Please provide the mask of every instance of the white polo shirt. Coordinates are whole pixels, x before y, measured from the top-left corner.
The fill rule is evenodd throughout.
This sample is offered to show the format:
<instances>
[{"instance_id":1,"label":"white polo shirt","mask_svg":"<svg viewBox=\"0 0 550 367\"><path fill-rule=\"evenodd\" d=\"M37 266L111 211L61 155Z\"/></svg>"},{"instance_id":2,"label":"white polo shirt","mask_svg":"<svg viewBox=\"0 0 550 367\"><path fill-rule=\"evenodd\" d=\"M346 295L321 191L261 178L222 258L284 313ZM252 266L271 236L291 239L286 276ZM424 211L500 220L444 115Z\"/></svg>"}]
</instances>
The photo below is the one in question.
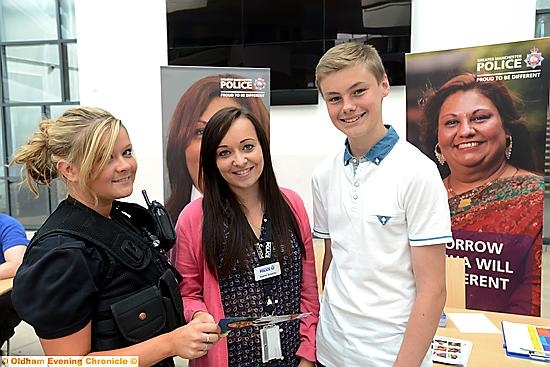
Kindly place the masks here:
<instances>
[{"instance_id":1,"label":"white polo shirt","mask_svg":"<svg viewBox=\"0 0 550 367\"><path fill-rule=\"evenodd\" d=\"M446 192L435 164L415 147L399 137L391 126L386 134L365 156L354 170L354 163L344 164L344 152L323 162L313 173L314 232L318 237L331 239L332 261L327 273L317 332L317 359L326 366L392 366L399 351L416 294L415 281L412 270L410 247L446 243L451 241L451 226ZM422 366L431 366L428 354Z\"/></svg>"}]
</instances>

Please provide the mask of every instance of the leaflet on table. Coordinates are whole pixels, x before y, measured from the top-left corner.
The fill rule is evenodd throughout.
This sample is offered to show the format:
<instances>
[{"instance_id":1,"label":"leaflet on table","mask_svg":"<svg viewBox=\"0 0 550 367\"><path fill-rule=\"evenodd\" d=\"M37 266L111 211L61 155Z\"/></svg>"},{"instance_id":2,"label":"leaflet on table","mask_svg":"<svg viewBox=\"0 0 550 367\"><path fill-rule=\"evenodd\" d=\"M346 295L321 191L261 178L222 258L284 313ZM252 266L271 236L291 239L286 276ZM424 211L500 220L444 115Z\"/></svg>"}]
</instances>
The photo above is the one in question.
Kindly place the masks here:
<instances>
[{"instance_id":1,"label":"leaflet on table","mask_svg":"<svg viewBox=\"0 0 550 367\"><path fill-rule=\"evenodd\" d=\"M504 345L507 355L513 357L523 358L550 363L550 326L539 326L527 324L502 321L502 329L504 341Z\"/></svg>"},{"instance_id":2,"label":"leaflet on table","mask_svg":"<svg viewBox=\"0 0 550 367\"><path fill-rule=\"evenodd\" d=\"M293 314L259 317L261 318L249 317L227 317L220 320L218 324L219 324L222 334L226 334L233 329L250 326L262 326L279 323L292 320L300 319L304 317L309 316L312 312L306 312L308 313Z\"/></svg>"},{"instance_id":3,"label":"leaflet on table","mask_svg":"<svg viewBox=\"0 0 550 367\"><path fill-rule=\"evenodd\" d=\"M435 335L432 341L431 347L432 357L432 361L435 362L466 367L473 345L471 341L464 340Z\"/></svg>"}]
</instances>

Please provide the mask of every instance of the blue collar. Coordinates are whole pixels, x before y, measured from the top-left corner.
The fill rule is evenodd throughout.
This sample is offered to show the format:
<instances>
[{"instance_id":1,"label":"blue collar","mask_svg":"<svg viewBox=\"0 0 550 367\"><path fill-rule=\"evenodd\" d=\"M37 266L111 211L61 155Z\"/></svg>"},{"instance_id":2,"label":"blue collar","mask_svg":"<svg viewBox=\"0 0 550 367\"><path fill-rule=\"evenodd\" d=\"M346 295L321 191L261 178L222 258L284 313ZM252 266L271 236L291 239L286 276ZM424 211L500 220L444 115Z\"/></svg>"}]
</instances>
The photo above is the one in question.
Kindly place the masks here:
<instances>
[{"instance_id":1,"label":"blue collar","mask_svg":"<svg viewBox=\"0 0 550 367\"><path fill-rule=\"evenodd\" d=\"M360 158L360 161L370 161L378 165L379 165L392 149L398 141L399 136L392 126L388 125L384 125L388 130L382 139L381 139L367 152ZM344 165L348 165L350 161L353 157L350 151L348 138L345 142L344 161Z\"/></svg>"}]
</instances>

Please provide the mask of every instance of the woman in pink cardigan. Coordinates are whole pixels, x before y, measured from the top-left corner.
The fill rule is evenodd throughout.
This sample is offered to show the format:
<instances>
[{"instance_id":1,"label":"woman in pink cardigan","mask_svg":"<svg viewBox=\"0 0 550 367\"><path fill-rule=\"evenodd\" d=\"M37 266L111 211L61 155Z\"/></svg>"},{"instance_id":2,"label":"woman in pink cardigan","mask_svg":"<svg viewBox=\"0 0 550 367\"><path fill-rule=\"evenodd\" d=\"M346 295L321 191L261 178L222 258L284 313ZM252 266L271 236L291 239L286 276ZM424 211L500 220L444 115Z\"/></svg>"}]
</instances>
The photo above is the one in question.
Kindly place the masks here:
<instances>
[{"instance_id":1,"label":"woman in pink cardigan","mask_svg":"<svg viewBox=\"0 0 550 367\"><path fill-rule=\"evenodd\" d=\"M230 107L218 111L206 125L200 154L201 176L204 186L204 197L190 203L181 213L176 225L177 237L175 265L184 277L181 287L186 321L196 319L216 322L225 317L258 317L312 312L308 317L265 327L252 326L234 329L203 357L190 361L190 366L315 366L315 335L318 318L319 304L311 232L307 215L302 201L295 192L278 187L272 165L267 136L260 123L254 116L239 108ZM262 349L261 334L268 335L268 347Z\"/></svg>"}]
</instances>

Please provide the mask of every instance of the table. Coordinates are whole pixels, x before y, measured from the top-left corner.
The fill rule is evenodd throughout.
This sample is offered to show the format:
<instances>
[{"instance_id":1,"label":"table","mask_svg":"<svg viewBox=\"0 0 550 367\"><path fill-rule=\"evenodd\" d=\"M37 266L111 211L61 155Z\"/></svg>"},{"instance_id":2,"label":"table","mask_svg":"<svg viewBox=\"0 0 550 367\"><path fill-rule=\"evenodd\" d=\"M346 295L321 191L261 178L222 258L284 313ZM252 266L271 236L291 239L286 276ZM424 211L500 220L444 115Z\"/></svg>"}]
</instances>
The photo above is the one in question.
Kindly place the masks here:
<instances>
[{"instance_id":1,"label":"table","mask_svg":"<svg viewBox=\"0 0 550 367\"><path fill-rule=\"evenodd\" d=\"M0 282L0 295L2 295L8 292L12 289L13 285L13 278L8 278L6 279L1 279Z\"/></svg>"},{"instance_id":2,"label":"table","mask_svg":"<svg viewBox=\"0 0 550 367\"><path fill-rule=\"evenodd\" d=\"M503 337L502 333L496 334L484 334L462 333L458 330L449 317L447 317L447 326L444 328L438 328L436 333L437 335L468 340L473 343L473 349L468 362L468 367L501 367L512 366L516 367L527 366L550 366L550 364L521 358L508 357L503 346ZM492 323L501 331L501 321L506 321L545 326L550 326L550 319L546 318L534 317L472 310L468 310L446 307L445 313L480 313L485 314ZM444 364L434 363L434 366L450 366Z\"/></svg>"}]
</instances>

